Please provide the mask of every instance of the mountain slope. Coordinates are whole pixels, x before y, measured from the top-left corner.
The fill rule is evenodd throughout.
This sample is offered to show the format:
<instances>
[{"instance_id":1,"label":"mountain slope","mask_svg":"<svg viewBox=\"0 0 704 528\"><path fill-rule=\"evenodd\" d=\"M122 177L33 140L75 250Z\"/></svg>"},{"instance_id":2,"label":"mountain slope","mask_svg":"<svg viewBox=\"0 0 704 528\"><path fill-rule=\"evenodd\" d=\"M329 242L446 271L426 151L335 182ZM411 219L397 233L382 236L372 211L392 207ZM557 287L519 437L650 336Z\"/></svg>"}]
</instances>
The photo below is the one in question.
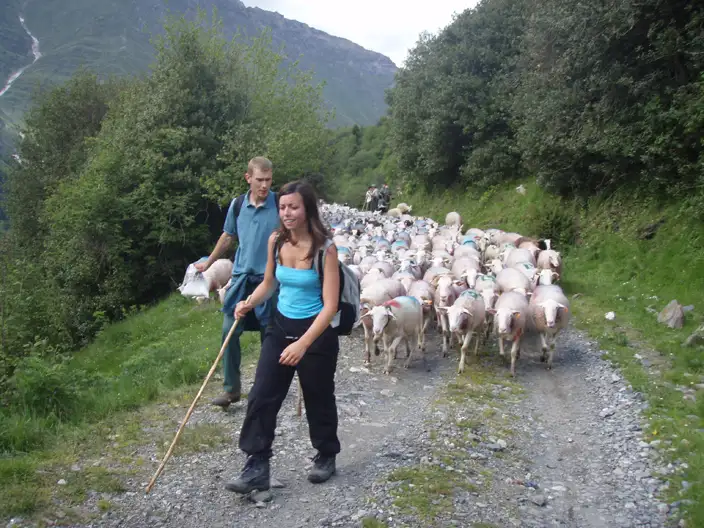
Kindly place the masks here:
<instances>
[{"instance_id":1,"label":"mountain slope","mask_svg":"<svg viewBox=\"0 0 704 528\"><path fill-rule=\"evenodd\" d=\"M316 82L325 81L324 96L329 107L336 109L335 125L373 124L385 113L384 90L392 84L396 66L385 56L365 49L347 40L335 37L272 12L246 6L238 0L170 0L167 4L159 0L27 0L22 8L18 0L10 0L0 11L0 28L9 28L0 32L0 72L5 80L19 66L32 63L31 40L21 27L18 16L23 15L29 29L40 41L42 57L25 71L8 92L0 98L0 108L13 119L18 119L26 108L32 90L39 84L66 80L78 67L85 66L102 74L122 75L146 71L154 55L149 35L161 32L163 17L168 11L193 17L199 6L209 11L214 7L222 20L224 33L229 37L239 32L247 36L255 36L265 27L271 28L273 45L278 50L282 45L288 61L299 60L302 69L314 69Z\"/></svg>"}]
</instances>

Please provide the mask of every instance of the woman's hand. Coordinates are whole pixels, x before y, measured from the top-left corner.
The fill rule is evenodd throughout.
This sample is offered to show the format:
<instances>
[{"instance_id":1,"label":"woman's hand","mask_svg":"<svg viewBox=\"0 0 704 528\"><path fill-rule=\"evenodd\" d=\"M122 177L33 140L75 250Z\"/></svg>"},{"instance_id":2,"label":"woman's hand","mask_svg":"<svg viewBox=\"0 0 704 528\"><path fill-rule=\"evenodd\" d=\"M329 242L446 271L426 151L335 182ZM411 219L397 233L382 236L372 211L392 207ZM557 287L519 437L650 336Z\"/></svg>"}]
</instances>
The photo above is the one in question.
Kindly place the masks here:
<instances>
[{"instance_id":1,"label":"woman's hand","mask_svg":"<svg viewBox=\"0 0 704 528\"><path fill-rule=\"evenodd\" d=\"M236 306L234 312L235 317L239 319L243 317L255 307L246 300L244 301L240 301Z\"/></svg>"},{"instance_id":2,"label":"woman's hand","mask_svg":"<svg viewBox=\"0 0 704 528\"><path fill-rule=\"evenodd\" d=\"M300 361L304 355L307 349L307 347L299 341L296 341L285 348L280 357L279 362L280 364L288 366L296 366Z\"/></svg>"}]
</instances>

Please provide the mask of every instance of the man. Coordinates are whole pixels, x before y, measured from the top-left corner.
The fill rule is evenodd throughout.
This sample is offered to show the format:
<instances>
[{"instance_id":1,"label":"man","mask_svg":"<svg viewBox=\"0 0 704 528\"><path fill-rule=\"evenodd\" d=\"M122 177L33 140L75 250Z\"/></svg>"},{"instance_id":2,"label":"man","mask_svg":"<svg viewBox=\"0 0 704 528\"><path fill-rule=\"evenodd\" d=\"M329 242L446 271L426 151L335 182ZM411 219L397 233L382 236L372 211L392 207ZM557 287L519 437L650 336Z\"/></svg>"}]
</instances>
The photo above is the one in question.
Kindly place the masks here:
<instances>
[{"instance_id":1,"label":"man","mask_svg":"<svg viewBox=\"0 0 704 528\"><path fill-rule=\"evenodd\" d=\"M222 334L223 342L234 322L234 309L238 302L247 298L263 279L267 261L267 245L270 234L280 225L276 194L270 191L273 174L273 167L271 161L263 157L254 157L249 163L245 177L250 189L244 196L239 214L235 219L237 198L232 201L228 210L222 234L207 261L195 265L197 270L203 272L223 254L237 237L239 244L233 264L231 285L225 296L222 309L224 316ZM259 330L262 342L269 319L272 301L269 300L250 312L234 331L223 356L224 378L224 393L210 403L225 408L241 399L241 376L240 372L241 356L240 337L245 330Z\"/></svg>"},{"instance_id":2,"label":"man","mask_svg":"<svg viewBox=\"0 0 704 528\"><path fill-rule=\"evenodd\" d=\"M382 199L386 202L387 206L387 208L390 204L391 198L390 190L388 184L384 183L380 192L380 195Z\"/></svg>"},{"instance_id":3,"label":"man","mask_svg":"<svg viewBox=\"0 0 704 528\"><path fill-rule=\"evenodd\" d=\"M365 199L362 211L371 210L372 194L373 188L374 187L370 185L365 195Z\"/></svg>"},{"instance_id":4,"label":"man","mask_svg":"<svg viewBox=\"0 0 704 528\"><path fill-rule=\"evenodd\" d=\"M370 209L372 212L377 210L379 198L379 192L376 186L373 183L372 188L372 193L371 195L372 197L370 205Z\"/></svg>"}]
</instances>

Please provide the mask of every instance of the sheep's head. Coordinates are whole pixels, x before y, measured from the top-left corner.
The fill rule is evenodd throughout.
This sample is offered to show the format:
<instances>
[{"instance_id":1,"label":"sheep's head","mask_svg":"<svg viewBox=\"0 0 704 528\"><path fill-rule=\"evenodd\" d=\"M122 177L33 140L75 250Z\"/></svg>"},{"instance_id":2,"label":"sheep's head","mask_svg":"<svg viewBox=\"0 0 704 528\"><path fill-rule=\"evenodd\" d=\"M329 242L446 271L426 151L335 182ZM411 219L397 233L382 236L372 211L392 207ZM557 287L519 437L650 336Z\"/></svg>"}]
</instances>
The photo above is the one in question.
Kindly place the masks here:
<instances>
[{"instance_id":1,"label":"sheep's head","mask_svg":"<svg viewBox=\"0 0 704 528\"><path fill-rule=\"evenodd\" d=\"M487 265L487 270L494 274L494 275L498 275L504 268L502 261L498 259L492 259Z\"/></svg>"},{"instance_id":2,"label":"sheep's head","mask_svg":"<svg viewBox=\"0 0 704 528\"><path fill-rule=\"evenodd\" d=\"M554 327L560 314L561 309L566 314L568 310L567 306L552 299L548 299L537 304L543 311L545 315L545 319L547 327L552 328Z\"/></svg>"},{"instance_id":3,"label":"sheep's head","mask_svg":"<svg viewBox=\"0 0 704 528\"><path fill-rule=\"evenodd\" d=\"M391 319L396 319L391 306L385 305L380 306L375 306L361 317L370 318L372 322L372 330L374 342L378 342L381 338L386 327Z\"/></svg>"},{"instance_id":4,"label":"sheep's head","mask_svg":"<svg viewBox=\"0 0 704 528\"><path fill-rule=\"evenodd\" d=\"M549 257L549 261L551 266L556 268L560 266L560 257L559 253L555 252L555 254L551 254Z\"/></svg>"},{"instance_id":5,"label":"sheep's head","mask_svg":"<svg viewBox=\"0 0 704 528\"><path fill-rule=\"evenodd\" d=\"M469 288L474 289L476 285L477 278L479 273L476 269L472 268L466 270L462 272L461 277L465 279L466 283Z\"/></svg>"},{"instance_id":6,"label":"sheep's head","mask_svg":"<svg viewBox=\"0 0 704 528\"><path fill-rule=\"evenodd\" d=\"M453 333L457 333L466 330L469 322L469 319L472 315L469 309L463 306L454 303L451 307L446 308L449 326L449 330Z\"/></svg>"},{"instance_id":7,"label":"sheep's head","mask_svg":"<svg viewBox=\"0 0 704 528\"><path fill-rule=\"evenodd\" d=\"M493 309L498 298L498 294L497 294L496 290L487 288L479 292L481 295L488 310L489 309Z\"/></svg>"},{"instance_id":8,"label":"sheep's head","mask_svg":"<svg viewBox=\"0 0 704 528\"><path fill-rule=\"evenodd\" d=\"M552 284L555 279L560 276L556 272L546 269L542 269L536 276L536 281L538 285L548 285Z\"/></svg>"},{"instance_id":9,"label":"sheep's head","mask_svg":"<svg viewBox=\"0 0 704 528\"><path fill-rule=\"evenodd\" d=\"M516 325L521 317L521 312L517 310L501 309L499 310L491 309L486 311L494 316L494 322L500 335L508 335L512 334Z\"/></svg>"},{"instance_id":10,"label":"sheep's head","mask_svg":"<svg viewBox=\"0 0 704 528\"><path fill-rule=\"evenodd\" d=\"M447 275L441 275L443 276L436 277L437 281L436 292L441 302L446 306L454 302L455 294L454 286L454 282L451 276Z\"/></svg>"}]
</instances>

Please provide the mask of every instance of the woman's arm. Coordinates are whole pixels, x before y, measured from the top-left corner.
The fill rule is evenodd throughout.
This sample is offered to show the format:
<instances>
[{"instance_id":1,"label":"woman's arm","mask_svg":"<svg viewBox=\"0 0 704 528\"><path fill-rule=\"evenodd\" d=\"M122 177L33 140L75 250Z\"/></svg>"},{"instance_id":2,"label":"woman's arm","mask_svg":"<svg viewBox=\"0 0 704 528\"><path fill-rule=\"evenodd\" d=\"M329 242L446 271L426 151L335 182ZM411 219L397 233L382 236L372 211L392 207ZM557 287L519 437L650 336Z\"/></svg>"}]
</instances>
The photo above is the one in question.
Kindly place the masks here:
<instances>
[{"instance_id":1,"label":"woman's arm","mask_svg":"<svg viewBox=\"0 0 704 528\"><path fill-rule=\"evenodd\" d=\"M251 300L245 307L250 309L268 300L273 294L277 286L277 281L274 274L276 266L274 252L274 246L279 232L274 232L269 236L268 247L268 254L267 265L265 270L264 279L257 287L251 295Z\"/></svg>"},{"instance_id":2,"label":"woman's arm","mask_svg":"<svg viewBox=\"0 0 704 528\"><path fill-rule=\"evenodd\" d=\"M307 348L321 335L330 324L338 310L339 294L339 287L340 283L339 279L337 247L333 244L326 249L323 286L322 290L323 308L309 328L298 341Z\"/></svg>"}]
</instances>

